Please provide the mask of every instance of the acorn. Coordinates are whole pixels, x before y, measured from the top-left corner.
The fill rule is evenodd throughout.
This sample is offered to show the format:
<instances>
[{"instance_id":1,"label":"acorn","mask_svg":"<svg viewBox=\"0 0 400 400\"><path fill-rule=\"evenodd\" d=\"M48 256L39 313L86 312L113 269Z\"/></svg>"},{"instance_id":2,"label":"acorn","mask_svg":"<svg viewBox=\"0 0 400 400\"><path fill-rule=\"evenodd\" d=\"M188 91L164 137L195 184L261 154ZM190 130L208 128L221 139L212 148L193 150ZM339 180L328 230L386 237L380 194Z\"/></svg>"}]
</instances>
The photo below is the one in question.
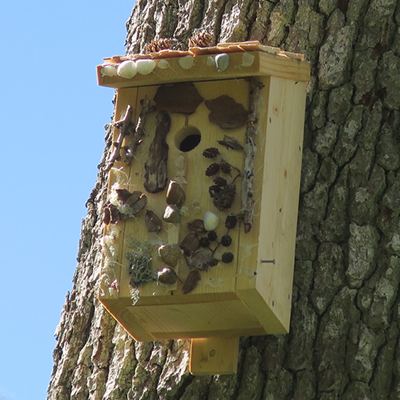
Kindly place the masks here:
<instances>
[{"instance_id":1,"label":"acorn","mask_svg":"<svg viewBox=\"0 0 400 400\"><path fill-rule=\"evenodd\" d=\"M189 273L182 287L182 290L183 294L187 294L194 290L198 284L198 283L201 279L200 273L198 269L192 269Z\"/></svg>"},{"instance_id":2,"label":"acorn","mask_svg":"<svg viewBox=\"0 0 400 400\"><path fill-rule=\"evenodd\" d=\"M182 206L186 199L186 195L185 193L179 184L175 181L170 180L166 196L166 200L167 204L174 205L179 208Z\"/></svg>"},{"instance_id":3,"label":"acorn","mask_svg":"<svg viewBox=\"0 0 400 400\"><path fill-rule=\"evenodd\" d=\"M182 251L178 244L169 244L167 245L161 245L158 249L158 254L163 262L168 265L172 267L174 267L177 265L179 260L182 256Z\"/></svg>"},{"instance_id":4,"label":"acorn","mask_svg":"<svg viewBox=\"0 0 400 400\"><path fill-rule=\"evenodd\" d=\"M158 271L157 274L157 279L159 283L167 285L172 285L176 283L178 279L178 276L173 268L169 267L164 267L163 269Z\"/></svg>"},{"instance_id":5,"label":"acorn","mask_svg":"<svg viewBox=\"0 0 400 400\"><path fill-rule=\"evenodd\" d=\"M170 223L179 223L181 219L181 215L180 215L179 211L176 206L172 205L167 205L165 209L164 213L162 217L163 220Z\"/></svg>"},{"instance_id":6,"label":"acorn","mask_svg":"<svg viewBox=\"0 0 400 400\"><path fill-rule=\"evenodd\" d=\"M162 222L160 218L152 211L150 210L146 210L145 221L146 226L148 230L148 232L159 232L162 228Z\"/></svg>"},{"instance_id":7,"label":"acorn","mask_svg":"<svg viewBox=\"0 0 400 400\"><path fill-rule=\"evenodd\" d=\"M184 251L185 255L189 255L199 249L200 245L200 241L196 233L190 233L183 239L180 245L180 248Z\"/></svg>"}]
</instances>

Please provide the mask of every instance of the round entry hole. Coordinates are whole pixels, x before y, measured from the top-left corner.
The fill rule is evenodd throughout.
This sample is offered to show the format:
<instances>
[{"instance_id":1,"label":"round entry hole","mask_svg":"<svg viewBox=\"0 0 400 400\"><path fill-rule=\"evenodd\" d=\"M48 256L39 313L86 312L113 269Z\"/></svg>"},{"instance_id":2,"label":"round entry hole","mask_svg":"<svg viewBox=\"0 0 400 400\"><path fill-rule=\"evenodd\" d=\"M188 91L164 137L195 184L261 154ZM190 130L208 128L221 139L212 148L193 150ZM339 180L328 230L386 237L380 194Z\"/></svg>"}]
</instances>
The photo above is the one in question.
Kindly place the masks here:
<instances>
[{"instance_id":1,"label":"round entry hole","mask_svg":"<svg viewBox=\"0 0 400 400\"><path fill-rule=\"evenodd\" d=\"M183 152L188 152L194 149L200 143L201 139L201 133L197 128L192 126L188 126L180 130L176 135L175 140L175 144L178 149Z\"/></svg>"}]
</instances>

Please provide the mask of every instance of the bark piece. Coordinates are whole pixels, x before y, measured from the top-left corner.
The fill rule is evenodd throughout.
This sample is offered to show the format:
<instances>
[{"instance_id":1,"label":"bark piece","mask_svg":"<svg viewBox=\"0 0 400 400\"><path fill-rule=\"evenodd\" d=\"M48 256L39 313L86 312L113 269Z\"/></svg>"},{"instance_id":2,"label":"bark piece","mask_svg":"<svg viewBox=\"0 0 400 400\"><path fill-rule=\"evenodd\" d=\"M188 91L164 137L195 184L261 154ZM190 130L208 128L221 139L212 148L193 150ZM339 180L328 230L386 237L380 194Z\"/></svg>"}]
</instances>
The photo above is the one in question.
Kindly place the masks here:
<instances>
[{"instance_id":1,"label":"bark piece","mask_svg":"<svg viewBox=\"0 0 400 400\"><path fill-rule=\"evenodd\" d=\"M158 109L166 112L170 112L186 114L191 114L195 112L197 108L204 100L197 90L194 84L190 83L178 83L171 85L160 85L154 98Z\"/></svg>"},{"instance_id":2,"label":"bark piece","mask_svg":"<svg viewBox=\"0 0 400 400\"><path fill-rule=\"evenodd\" d=\"M209 120L217 125L223 129L231 129L236 128L242 126L246 123L248 117L248 113L245 109L242 104L238 103L231 97L226 95L222 95L212 100L206 100L205 104L210 111Z\"/></svg>"},{"instance_id":3,"label":"bark piece","mask_svg":"<svg viewBox=\"0 0 400 400\"><path fill-rule=\"evenodd\" d=\"M165 112L160 112L157 116L157 126L154 139L150 146L148 160L145 165L146 170L144 188L151 193L156 193L162 191L166 185L167 181L167 165L169 145L166 142L166 136L170 130L171 122L170 116Z\"/></svg>"}]
</instances>

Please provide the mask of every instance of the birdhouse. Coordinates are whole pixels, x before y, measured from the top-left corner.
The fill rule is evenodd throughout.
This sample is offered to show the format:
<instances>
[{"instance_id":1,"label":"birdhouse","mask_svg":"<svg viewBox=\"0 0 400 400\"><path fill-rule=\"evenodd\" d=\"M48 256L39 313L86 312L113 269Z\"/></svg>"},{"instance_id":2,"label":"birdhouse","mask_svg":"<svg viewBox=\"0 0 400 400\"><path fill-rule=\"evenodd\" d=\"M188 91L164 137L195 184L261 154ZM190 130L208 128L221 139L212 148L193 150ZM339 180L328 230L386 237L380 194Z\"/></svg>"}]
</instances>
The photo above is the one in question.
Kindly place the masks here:
<instances>
[{"instance_id":1,"label":"birdhouse","mask_svg":"<svg viewBox=\"0 0 400 400\"><path fill-rule=\"evenodd\" d=\"M302 151L306 87L309 76L309 65L302 56L252 42L219 44L213 47L190 47L188 51L153 48L148 54L108 58L97 69L99 85L117 88L112 150L102 168L109 173L108 193L104 208L103 264L99 293L100 302L130 334L137 341L192 338L190 370L193 374L223 374L236 372L239 335L287 334L290 324L295 244Z\"/></svg>"}]
</instances>

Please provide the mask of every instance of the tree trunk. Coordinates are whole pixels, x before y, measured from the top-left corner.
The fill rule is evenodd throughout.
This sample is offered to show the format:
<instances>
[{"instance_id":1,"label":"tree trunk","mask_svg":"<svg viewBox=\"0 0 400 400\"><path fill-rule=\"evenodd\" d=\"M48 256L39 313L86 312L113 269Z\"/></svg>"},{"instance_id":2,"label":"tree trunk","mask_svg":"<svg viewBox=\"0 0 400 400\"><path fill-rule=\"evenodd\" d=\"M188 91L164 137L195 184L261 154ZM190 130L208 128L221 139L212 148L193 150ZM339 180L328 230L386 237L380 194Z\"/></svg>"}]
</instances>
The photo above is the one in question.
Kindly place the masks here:
<instances>
[{"instance_id":1,"label":"tree trunk","mask_svg":"<svg viewBox=\"0 0 400 400\"><path fill-rule=\"evenodd\" d=\"M400 399L399 301L398 290L400 278L400 147L399 143L400 107L400 9L396 0L271 0L208 0L138 0L127 25L128 33L126 44L128 53L140 52L154 38L174 37L185 44L195 28L204 28L214 35L216 42L255 40L287 51L304 53L311 64L312 78L308 91L291 328L289 335L242 337L238 375L194 377L187 373L188 343L182 340L147 343L135 343L95 299L100 274L100 242L102 231L102 210L106 197L106 173L100 172L96 185L87 203L88 213L83 224L73 291L67 297L56 334L57 340L48 399L56 400L73 399L192 399L224 400L235 399ZM107 129L103 164L111 151L111 129Z\"/></svg>"}]
</instances>

